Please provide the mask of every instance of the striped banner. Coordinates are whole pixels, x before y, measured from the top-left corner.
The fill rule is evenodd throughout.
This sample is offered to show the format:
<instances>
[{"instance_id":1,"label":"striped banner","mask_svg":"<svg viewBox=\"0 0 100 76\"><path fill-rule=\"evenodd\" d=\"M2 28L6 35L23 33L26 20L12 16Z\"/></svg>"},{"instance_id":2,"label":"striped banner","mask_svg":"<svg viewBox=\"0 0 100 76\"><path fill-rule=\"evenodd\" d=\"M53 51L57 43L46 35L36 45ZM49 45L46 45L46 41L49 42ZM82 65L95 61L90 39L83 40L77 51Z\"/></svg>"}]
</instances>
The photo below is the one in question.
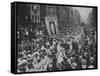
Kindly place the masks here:
<instances>
[{"instance_id":1,"label":"striped banner","mask_svg":"<svg viewBox=\"0 0 100 76\"><path fill-rule=\"evenodd\" d=\"M58 28L57 17L53 16L54 17L50 16L49 18L49 16L45 18L46 26L47 30L49 35L53 35L58 34Z\"/></svg>"}]
</instances>

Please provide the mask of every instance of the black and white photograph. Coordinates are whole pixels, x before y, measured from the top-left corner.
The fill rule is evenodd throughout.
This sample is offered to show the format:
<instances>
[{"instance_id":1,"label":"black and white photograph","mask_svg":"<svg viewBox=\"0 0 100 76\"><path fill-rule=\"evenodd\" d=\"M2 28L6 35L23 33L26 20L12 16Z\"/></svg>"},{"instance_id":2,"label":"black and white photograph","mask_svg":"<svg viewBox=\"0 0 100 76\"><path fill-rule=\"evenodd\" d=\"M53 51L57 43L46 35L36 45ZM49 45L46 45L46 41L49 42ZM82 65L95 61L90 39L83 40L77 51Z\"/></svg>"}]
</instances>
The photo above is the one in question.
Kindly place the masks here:
<instances>
[{"instance_id":1,"label":"black and white photograph","mask_svg":"<svg viewBox=\"0 0 100 76\"><path fill-rule=\"evenodd\" d=\"M15 7L15 21L13 26L12 24L12 29L15 28L15 33L13 34L15 37L15 50L12 51L15 51L15 61L13 58L14 62L15 68L16 73L28 73L47 72L51 72L66 71L95 69L97 69L97 23L97 7L95 6L67 5L68 4L63 5L59 4L55 4L37 3L32 3L14 2L16 3L12 3L13 11Z\"/></svg>"}]
</instances>

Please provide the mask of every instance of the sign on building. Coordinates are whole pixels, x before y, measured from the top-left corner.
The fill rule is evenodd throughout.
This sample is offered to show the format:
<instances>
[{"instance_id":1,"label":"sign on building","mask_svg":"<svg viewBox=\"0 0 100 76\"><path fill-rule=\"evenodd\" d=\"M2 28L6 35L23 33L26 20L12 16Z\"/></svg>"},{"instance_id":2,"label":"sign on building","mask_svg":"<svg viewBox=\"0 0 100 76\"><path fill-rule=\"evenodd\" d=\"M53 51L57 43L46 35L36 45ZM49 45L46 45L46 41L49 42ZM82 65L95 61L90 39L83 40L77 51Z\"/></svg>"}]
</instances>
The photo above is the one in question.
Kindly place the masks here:
<instances>
[{"instance_id":1,"label":"sign on building","mask_svg":"<svg viewBox=\"0 0 100 76\"><path fill-rule=\"evenodd\" d=\"M30 4L30 8L31 20L32 23L39 23L40 21L40 9L39 5L35 4Z\"/></svg>"}]
</instances>

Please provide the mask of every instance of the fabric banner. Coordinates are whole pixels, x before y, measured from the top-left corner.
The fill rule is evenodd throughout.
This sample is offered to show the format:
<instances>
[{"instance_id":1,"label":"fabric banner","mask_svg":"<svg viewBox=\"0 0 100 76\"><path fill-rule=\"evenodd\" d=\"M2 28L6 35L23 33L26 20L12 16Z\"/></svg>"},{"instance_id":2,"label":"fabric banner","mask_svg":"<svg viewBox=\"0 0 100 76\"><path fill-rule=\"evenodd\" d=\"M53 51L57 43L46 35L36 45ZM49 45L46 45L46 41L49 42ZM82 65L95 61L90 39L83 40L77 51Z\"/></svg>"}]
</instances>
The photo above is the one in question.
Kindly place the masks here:
<instances>
[{"instance_id":1,"label":"fabric banner","mask_svg":"<svg viewBox=\"0 0 100 76\"><path fill-rule=\"evenodd\" d=\"M55 16L51 17L46 17L45 20L48 33L50 35L58 34L58 26L57 17L53 17Z\"/></svg>"}]
</instances>

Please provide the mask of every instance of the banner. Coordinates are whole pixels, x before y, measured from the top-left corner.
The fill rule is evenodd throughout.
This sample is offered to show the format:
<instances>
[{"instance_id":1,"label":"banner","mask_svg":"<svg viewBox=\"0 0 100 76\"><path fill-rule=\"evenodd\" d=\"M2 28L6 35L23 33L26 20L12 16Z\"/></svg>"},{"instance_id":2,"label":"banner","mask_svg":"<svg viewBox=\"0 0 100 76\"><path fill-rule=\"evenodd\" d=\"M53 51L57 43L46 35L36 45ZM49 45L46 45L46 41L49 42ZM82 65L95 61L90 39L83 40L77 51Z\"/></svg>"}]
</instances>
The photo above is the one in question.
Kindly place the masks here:
<instances>
[{"instance_id":1,"label":"banner","mask_svg":"<svg viewBox=\"0 0 100 76\"><path fill-rule=\"evenodd\" d=\"M58 34L58 26L57 17L52 16L54 17L50 16L49 18L49 16L45 18L46 26L49 36L50 35Z\"/></svg>"}]
</instances>

